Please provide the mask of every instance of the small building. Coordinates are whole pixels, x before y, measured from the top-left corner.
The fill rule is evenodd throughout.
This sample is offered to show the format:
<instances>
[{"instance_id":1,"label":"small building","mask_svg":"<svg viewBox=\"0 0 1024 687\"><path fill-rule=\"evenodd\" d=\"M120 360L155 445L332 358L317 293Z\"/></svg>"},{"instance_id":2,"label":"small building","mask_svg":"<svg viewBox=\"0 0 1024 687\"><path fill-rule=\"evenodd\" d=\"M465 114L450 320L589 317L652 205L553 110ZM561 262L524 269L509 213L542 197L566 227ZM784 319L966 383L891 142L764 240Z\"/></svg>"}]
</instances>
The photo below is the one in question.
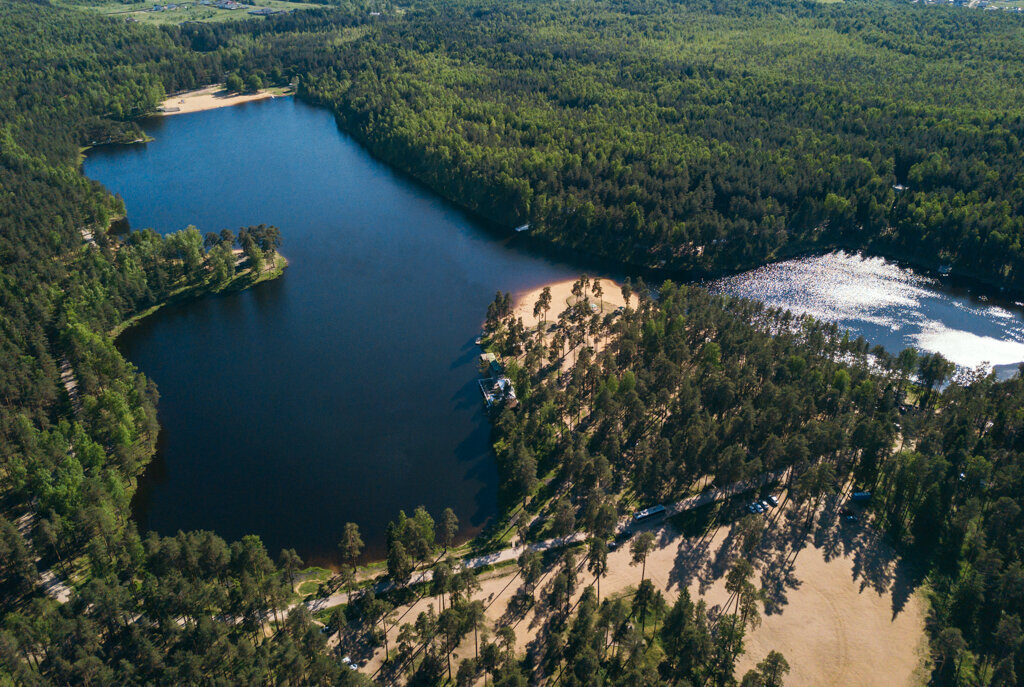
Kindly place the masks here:
<instances>
[{"instance_id":1,"label":"small building","mask_svg":"<svg viewBox=\"0 0 1024 687\"><path fill-rule=\"evenodd\" d=\"M504 404L514 408L517 403L517 400L514 388L510 379L504 376L486 378L478 380L487 408L490 409L500 404Z\"/></svg>"},{"instance_id":2,"label":"small building","mask_svg":"<svg viewBox=\"0 0 1024 687\"><path fill-rule=\"evenodd\" d=\"M497 359L494 353L487 352L480 355L481 366L493 379L503 375L504 371L503 367Z\"/></svg>"}]
</instances>

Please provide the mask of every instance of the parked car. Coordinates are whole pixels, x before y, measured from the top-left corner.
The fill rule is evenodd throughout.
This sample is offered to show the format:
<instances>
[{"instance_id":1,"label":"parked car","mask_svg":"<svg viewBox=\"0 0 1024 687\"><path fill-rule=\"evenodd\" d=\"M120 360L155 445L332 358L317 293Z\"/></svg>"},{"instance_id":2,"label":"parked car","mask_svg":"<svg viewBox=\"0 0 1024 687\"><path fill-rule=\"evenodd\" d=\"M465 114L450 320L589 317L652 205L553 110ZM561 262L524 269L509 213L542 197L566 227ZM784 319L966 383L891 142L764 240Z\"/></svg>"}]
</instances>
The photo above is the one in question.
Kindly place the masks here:
<instances>
[{"instance_id":1,"label":"parked car","mask_svg":"<svg viewBox=\"0 0 1024 687\"><path fill-rule=\"evenodd\" d=\"M757 511L753 504L748 504L746 508L751 514L755 514L758 512Z\"/></svg>"},{"instance_id":2,"label":"parked car","mask_svg":"<svg viewBox=\"0 0 1024 687\"><path fill-rule=\"evenodd\" d=\"M761 500L759 503L766 511L773 506L766 500Z\"/></svg>"},{"instance_id":3,"label":"parked car","mask_svg":"<svg viewBox=\"0 0 1024 687\"><path fill-rule=\"evenodd\" d=\"M778 505L778 499L773 495L767 495L766 499L773 507Z\"/></svg>"}]
</instances>

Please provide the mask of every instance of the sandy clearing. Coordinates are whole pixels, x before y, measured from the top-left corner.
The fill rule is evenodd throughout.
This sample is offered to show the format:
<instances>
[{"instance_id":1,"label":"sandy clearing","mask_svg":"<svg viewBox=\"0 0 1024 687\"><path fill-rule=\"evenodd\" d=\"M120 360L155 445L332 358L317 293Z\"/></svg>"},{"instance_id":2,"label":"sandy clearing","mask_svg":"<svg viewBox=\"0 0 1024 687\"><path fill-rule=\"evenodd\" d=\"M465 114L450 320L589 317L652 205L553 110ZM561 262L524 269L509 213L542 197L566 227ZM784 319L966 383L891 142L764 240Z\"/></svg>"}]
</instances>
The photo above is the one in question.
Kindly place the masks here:
<instances>
[{"instance_id":1,"label":"sandy clearing","mask_svg":"<svg viewBox=\"0 0 1024 687\"><path fill-rule=\"evenodd\" d=\"M882 539L864 526L830 525L804 541L797 551L787 545L769 552L758 566L758 576L779 610L763 613L760 628L746 631L745 652L736 662L737 679L774 649L783 653L793 669L786 679L786 687L908 687L919 684L927 648L924 626L928 606L921 593L913 591L906 568ZM673 604L683 584L695 599L702 598L713 612L729 601L723 578L734 556L728 547L730 526L723 526L706 538L685 538L669 527L657 528L658 548L648 556L647 575ZM487 614L490 627L513 623L518 653L524 650L542 624L532 610L518 622L505 616L508 601L519 587L518 577L513 582L510 572L482 580L482 589L473 596L490 604ZM640 582L641 567L631 565L628 545L609 553L609 573L600 583L601 598L625 592ZM777 517L768 536L784 542L785 519ZM460 658L474 655L472 635L455 652ZM402 619L408 622L435 600L426 598ZM374 671L383 655L379 650L366 667ZM580 575L580 590L594 578L583 570ZM540 600L551 575L547 575L534 597ZM775 588L771 577L784 577L785 583ZM534 607L543 612L543 600ZM786 575L772 575L787 568Z\"/></svg>"},{"instance_id":2,"label":"sandy clearing","mask_svg":"<svg viewBox=\"0 0 1024 687\"><path fill-rule=\"evenodd\" d=\"M515 315L522 318L524 325L528 328L536 326L540 320L534 316L533 311L535 305L545 287L551 288L552 301L550 310L545 317L549 322L555 320L559 314L567 308L572 295L572 285L577 280L564 280L566 281L552 283L529 291L517 294L513 310ZM601 299L604 303L604 313L612 312L615 308L626 305L621 293L621 285L608 278L597 277L601 283L603 294ZM600 313L600 303L594 296L591 289L588 289L588 295L593 302L598 304Z\"/></svg>"},{"instance_id":3,"label":"sandy clearing","mask_svg":"<svg viewBox=\"0 0 1024 687\"><path fill-rule=\"evenodd\" d=\"M746 632L745 651L736 664L737 680L772 650L781 651L793 669L786 679L786 687L900 687L918 684L917 673L927 644L924 630L927 605L918 593L904 599L908 575L891 548L868 528L834 526L813 537L797 552L788 549L758 566L758 575L762 580L787 562L791 567L781 594L776 594L781 612L762 613L762 626ZM711 609L724 606L730 598L724 587L724 576L733 557L720 555L730 529L722 526L708 540L686 539L667 527L658 531L659 547L647 557L647 576L664 592L670 605L677 598L680 585L685 584L693 599L702 598ZM629 553L625 548L609 556L610 575L601 583L602 595L623 591L640 583L640 567L629 567Z\"/></svg>"},{"instance_id":4,"label":"sandy clearing","mask_svg":"<svg viewBox=\"0 0 1024 687\"><path fill-rule=\"evenodd\" d=\"M242 94L231 94L222 85L215 85L200 89L172 96L163 101L158 109L161 115L166 116L191 113L235 105L264 99L277 97L277 95L268 91L260 91L256 93Z\"/></svg>"},{"instance_id":5,"label":"sandy clearing","mask_svg":"<svg viewBox=\"0 0 1024 687\"><path fill-rule=\"evenodd\" d=\"M906 575L897 565L894 553L884 542L874 539L846 555L830 558L825 547L819 548L812 543L797 555L791 584L799 584L798 588L787 591L787 601L781 613L763 614L761 626L747 635L745 653L737 662L737 676L741 676L774 649L786 656L792 670L786 680L787 687L837 687L849 685L887 687L920 685L918 671L927 652L927 640L924 632L927 603L919 592L901 602L899 589L906 582ZM856 573L858 561L865 557L885 562L890 580L885 590ZM726 598L723 581L718 580L709 592L710 597Z\"/></svg>"}]
</instances>

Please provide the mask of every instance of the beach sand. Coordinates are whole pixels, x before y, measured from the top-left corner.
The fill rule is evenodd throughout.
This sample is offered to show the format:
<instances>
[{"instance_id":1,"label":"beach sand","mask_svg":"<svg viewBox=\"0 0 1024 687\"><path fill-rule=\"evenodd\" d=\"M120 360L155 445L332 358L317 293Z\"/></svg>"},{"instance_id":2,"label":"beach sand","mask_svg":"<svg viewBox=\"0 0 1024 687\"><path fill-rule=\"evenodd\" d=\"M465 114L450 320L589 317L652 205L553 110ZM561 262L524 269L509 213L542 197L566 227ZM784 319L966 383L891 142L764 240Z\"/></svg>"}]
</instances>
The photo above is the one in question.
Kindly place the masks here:
<instances>
[{"instance_id":1,"label":"beach sand","mask_svg":"<svg viewBox=\"0 0 1024 687\"><path fill-rule=\"evenodd\" d=\"M229 93L222 85L215 85L201 89L175 95L168 98L162 103L159 109L161 114L165 116L190 113L231 106L254 101L276 97L280 95L266 90L247 94Z\"/></svg>"},{"instance_id":2,"label":"beach sand","mask_svg":"<svg viewBox=\"0 0 1024 687\"><path fill-rule=\"evenodd\" d=\"M567 280L546 285L551 289L552 300L550 310L546 316L548 322L554 321L560 313L566 309L572 297L572 286L575 280ZM515 315L522 318L524 325L528 328L536 326L540 320L532 314L534 307L544 287L518 294L515 301L514 310ZM595 278L600 280L603 292L601 300L604 304L602 311L606 314L625 304L619 284L607 278ZM591 288L587 289L587 294L592 302L597 303L600 311L600 303L593 294ZM635 296L631 301L634 306L636 302Z\"/></svg>"}]
</instances>

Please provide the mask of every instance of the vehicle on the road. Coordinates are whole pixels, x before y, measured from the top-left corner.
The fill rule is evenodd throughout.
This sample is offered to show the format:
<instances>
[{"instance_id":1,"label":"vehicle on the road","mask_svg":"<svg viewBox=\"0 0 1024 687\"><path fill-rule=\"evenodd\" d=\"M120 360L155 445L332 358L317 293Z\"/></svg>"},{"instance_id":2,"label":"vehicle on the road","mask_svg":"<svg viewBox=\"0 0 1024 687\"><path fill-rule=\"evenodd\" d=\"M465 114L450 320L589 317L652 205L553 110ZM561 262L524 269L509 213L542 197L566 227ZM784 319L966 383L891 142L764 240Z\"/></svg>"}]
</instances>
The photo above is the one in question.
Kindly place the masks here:
<instances>
[{"instance_id":1,"label":"vehicle on the road","mask_svg":"<svg viewBox=\"0 0 1024 687\"><path fill-rule=\"evenodd\" d=\"M666 509L664 505L659 504L642 510L634 514L633 518L634 522L640 522L645 521L664 515L666 511Z\"/></svg>"}]
</instances>

